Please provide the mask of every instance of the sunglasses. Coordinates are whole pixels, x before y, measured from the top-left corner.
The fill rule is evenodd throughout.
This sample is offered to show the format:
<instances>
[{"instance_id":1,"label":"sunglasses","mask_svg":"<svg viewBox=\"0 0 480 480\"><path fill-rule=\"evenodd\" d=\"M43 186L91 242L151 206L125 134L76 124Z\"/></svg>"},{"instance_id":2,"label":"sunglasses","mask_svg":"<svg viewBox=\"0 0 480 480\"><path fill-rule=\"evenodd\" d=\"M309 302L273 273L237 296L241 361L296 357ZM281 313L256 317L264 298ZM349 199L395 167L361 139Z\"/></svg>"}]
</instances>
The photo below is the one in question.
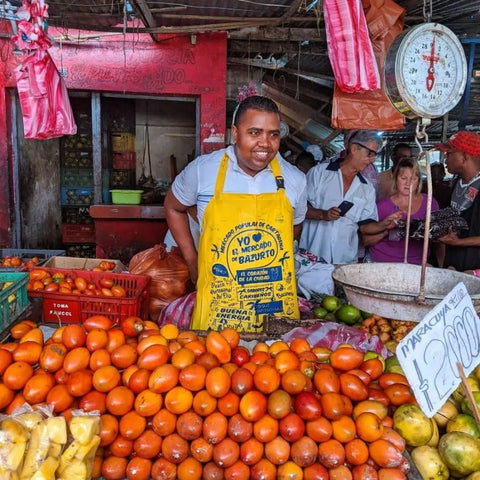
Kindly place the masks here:
<instances>
[{"instance_id":1,"label":"sunglasses","mask_svg":"<svg viewBox=\"0 0 480 480\"><path fill-rule=\"evenodd\" d=\"M359 146L364 149L368 151L367 157L375 157L379 154L378 153L377 151L372 149L361 143L357 142L353 142L351 143Z\"/></svg>"}]
</instances>

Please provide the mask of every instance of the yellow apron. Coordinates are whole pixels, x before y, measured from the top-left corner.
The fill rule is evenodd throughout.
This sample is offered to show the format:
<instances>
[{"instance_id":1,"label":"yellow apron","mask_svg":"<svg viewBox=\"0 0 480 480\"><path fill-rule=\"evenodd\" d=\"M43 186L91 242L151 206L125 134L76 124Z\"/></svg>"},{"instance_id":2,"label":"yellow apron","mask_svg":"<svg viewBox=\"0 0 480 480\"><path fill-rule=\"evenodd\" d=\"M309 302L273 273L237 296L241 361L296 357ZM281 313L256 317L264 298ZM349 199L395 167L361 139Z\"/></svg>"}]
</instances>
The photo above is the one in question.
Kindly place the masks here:
<instances>
[{"instance_id":1,"label":"yellow apron","mask_svg":"<svg viewBox=\"0 0 480 480\"><path fill-rule=\"evenodd\" d=\"M229 160L226 153L221 162L217 177L214 195L205 209L199 245L197 294L191 328L204 330L231 327L239 331L260 331L263 326L263 315L278 315L291 318L299 318L293 255L293 209L286 193L279 163L275 157L269 164L277 183L277 191L273 193L252 194L234 193L225 193L223 189Z\"/></svg>"}]
</instances>

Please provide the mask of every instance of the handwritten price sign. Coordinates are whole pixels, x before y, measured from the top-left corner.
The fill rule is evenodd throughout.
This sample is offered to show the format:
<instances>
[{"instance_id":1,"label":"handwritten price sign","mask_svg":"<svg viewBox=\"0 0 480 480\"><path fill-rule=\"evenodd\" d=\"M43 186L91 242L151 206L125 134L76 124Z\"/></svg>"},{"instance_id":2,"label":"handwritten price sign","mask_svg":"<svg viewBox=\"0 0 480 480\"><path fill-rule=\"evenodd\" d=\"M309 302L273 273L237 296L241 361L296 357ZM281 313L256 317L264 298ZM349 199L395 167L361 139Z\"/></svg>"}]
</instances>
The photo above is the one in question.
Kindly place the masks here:
<instances>
[{"instance_id":1,"label":"handwritten price sign","mask_svg":"<svg viewBox=\"0 0 480 480\"><path fill-rule=\"evenodd\" d=\"M457 363L461 364L467 376L480 362L480 322L464 284L460 282L436 307L425 316L421 323L404 338L397 346L397 356L422 410L428 417L432 417L445 402L459 384L461 380L457 367Z\"/></svg>"}]
</instances>

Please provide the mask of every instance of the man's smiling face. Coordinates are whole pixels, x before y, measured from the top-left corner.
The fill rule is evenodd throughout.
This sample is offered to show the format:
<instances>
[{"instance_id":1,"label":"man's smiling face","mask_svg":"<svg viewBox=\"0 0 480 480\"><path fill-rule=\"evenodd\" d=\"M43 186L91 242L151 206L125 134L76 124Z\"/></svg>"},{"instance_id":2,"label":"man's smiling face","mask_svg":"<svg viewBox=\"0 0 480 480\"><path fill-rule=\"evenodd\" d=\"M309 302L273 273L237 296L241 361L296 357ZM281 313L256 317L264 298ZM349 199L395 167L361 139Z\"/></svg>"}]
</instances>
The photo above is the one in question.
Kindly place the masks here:
<instances>
[{"instance_id":1,"label":"man's smiling face","mask_svg":"<svg viewBox=\"0 0 480 480\"><path fill-rule=\"evenodd\" d=\"M241 116L238 126L232 126L232 134L238 165L248 174L252 176L264 169L277 154L280 144L280 122L278 114L270 112L261 111L253 109L247 109Z\"/></svg>"}]
</instances>

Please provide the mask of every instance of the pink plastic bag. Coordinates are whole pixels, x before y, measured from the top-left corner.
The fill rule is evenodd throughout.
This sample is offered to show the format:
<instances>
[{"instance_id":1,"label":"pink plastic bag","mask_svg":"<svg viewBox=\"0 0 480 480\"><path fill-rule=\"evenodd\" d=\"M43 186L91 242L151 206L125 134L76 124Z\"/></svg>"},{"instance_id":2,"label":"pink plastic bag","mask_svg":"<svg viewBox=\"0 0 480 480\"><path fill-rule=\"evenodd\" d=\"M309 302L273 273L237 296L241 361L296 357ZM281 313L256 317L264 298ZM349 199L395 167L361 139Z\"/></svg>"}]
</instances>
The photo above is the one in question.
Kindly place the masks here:
<instances>
[{"instance_id":1,"label":"pink plastic bag","mask_svg":"<svg viewBox=\"0 0 480 480\"><path fill-rule=\"evenodd\" d=\"M311 327L306 328L302 327L297 327L283 335L282 340L289 342L296 338L305 338L312 347L315 346L325 347L335 351L341 344L349 344L353 346L361 352L374 351L380 354L385 358L390 357L392 354L383 344L377 336L370 336L365 332L357 328L339 324L332 322L319 323Z\"/></svg>"},{"instance_id":2,"label":"pink plastic bag","mask_svg":"<svg viewBox=\"0 0 480 480\"><path fill-rule=\"evenodd\" d=\"M39 50L29 56L15 71L16 80L23 117L24 135L26 139L48 139L66 135L72 135L76 133L77 129L74 119L66 87L52 59L47 51Z\"/></svg>"},{"instance_id":3,"label":"pink plastic bag","mask_svg":"<svg viewBox=\"0 0 480 480\"><path fill-rule=\"evenodd\" d=\"M334 74L336 83L341 90L349 93L375 90L381 87L380 75L370 39L361 0L324 0L323 8L326 30L328 53Z\"/></svg>"},{"instance_id":4,"label":"pink plastic bag","mask_svg":"<svg viewBox=\"0 0 480 480\"><path fill-rule=\"evenodd\" d=\"M189 329L194 307L196 295L196 292L192 292L175 300L161 310L158 320L159 325L162 325L171 323L176 325L180 329Z\"/></svg>"}]
</instances>

